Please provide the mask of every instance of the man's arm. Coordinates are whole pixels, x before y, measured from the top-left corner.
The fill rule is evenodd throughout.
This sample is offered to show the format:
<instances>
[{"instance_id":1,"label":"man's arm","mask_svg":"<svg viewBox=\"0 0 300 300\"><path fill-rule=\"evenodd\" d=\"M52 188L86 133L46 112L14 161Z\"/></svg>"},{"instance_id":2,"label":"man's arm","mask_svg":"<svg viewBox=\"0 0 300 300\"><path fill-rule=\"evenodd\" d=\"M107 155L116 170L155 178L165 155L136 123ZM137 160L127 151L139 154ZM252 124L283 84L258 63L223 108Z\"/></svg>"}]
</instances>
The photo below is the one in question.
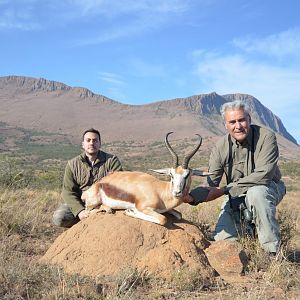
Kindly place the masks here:
<instances>
[{"instance_id":1,"label":"man's arm","mask_svg":"<svg viewBox=\"0 0 300 300\"><path fill-rule=\"evenodd\" d=\"M79 213L85 209L83 202L81 200L81 192L79 187L77 183L75 182L73 174L70 167L68 162L66 167L64 176L62 193L62 197L64 201L70 208L74 216L78 216Z\"/></svg>"},{"instance_id":2,"label":"man's arm","mask_svg":"<svg viewBox=\"0 0 300 300\"><path fill-rule=\"evenodd\" d=\"M121 171L123 170L122 167L121 163L117 156L113 156L110 160L110 162L108 168L108 172L113 171Z\"/></svg>"},{"instance_id":3,"label":"man's arm","mask_svg":"<svg viewBox=\"0 0 300 300\"><path fill-rule=\"evenodd\" d=\"M225 162L222 158L219 149L220 145L216 145L213 149L210 155L209 162L209 167L208 172L213 174L207 177L207 182L210 187L218 187L221 181L224 174L224 166ZM223 143L221 147L225 146Z\"/></svg>"},{"instance_id":4,"label":"man's arm","mask_svg":"<svg viewBox=\"0 0 300 300\"><path fill-rule=\"evenodd\" d=\"M216 199L225 194L225 188L223 187L206 187L200 186L190 191L189 195L191 199L189 201L185 201L191 205L198 205L199 203L208 202Z\"/></svg>"}]
</instances>

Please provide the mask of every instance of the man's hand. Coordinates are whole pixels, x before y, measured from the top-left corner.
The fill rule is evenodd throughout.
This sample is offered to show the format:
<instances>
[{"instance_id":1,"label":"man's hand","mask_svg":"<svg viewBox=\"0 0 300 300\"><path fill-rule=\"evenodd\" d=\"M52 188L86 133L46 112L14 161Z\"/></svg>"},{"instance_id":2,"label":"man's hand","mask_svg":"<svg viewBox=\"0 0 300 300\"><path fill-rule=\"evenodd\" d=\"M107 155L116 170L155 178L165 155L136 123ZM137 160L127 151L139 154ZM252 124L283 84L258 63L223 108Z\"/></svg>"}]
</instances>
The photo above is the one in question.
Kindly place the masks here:
<instances>
[{"instance_id":1,"label":"man's hand","mask_svg":"<svg viewBox=\"0 0 300 300\"><path fill-rule=\"evenodd\" d=\"M88 217L89 215L87 211L83 210L78 214L79 219L82 220Z\"/></svg>"},{"instance_id":2,"label":"man's hand","mask_svg":"<svg viewBox=\"0 0 300 300\"><path fill-rule=\"evenodd\" d=\"M188 195L184 195L183 200L184 203L190 203L194 202L194 200L191 195L187 194Z\"/></svg>"},{"instance_id":3,"label":"man's hand","mask_svg":"<svg viewBox=\"0 0 300 300\"><path fill-rule=\"evenodd\" d=\"M195 188L192 190L191 190L189 195L192 199L188 201L185 201L185 198L184 201L185 202L187 202L191 205L195 206L199 204L207 201L207 197L209 193L209 189L206 187L200 186L196 188Z\"/></svg>"},{"instance_id":4,"label":"man's hand","mask_svg":"<svg viewBox=\"0 0 300 300\"><path fill-rule=\"evenodd\" d=\"M206 201L211 201L216 199L223 195L224 195L224 189L219 187L207 187L209 190L208 197L207 195Z\"/></svg>"}]
</instances>

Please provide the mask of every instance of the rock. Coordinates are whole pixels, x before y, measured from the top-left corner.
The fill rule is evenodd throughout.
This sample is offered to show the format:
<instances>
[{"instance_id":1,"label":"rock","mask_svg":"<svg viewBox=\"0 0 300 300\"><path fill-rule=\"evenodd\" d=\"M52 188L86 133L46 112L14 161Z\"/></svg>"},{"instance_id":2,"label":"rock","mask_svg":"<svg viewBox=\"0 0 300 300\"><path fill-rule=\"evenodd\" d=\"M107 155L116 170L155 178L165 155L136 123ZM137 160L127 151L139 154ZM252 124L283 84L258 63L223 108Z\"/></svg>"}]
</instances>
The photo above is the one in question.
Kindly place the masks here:
<instances>
[{"instance_id":1,"label":"rock","mask_svg":"<svg viewBox=\"0 0 300 300\"><path fill-rule=\"evenodd\" d=\"M40 261L55 264L63 267L65 271L84 275L97 276L113 276L129 268L136 268L140 270L146 270L155 276L169 280L183 268L192 272L201 272L202 278L210 278L214 277L214 271L209 264L203 249L209 246L202 233L196 226L184 220L179 221L168 215L168 225L163 226L125 216L122 211L117 211L114 215L98 213L80 222L64 232L57 238Z\"/></svg>"},{"instance_id":2,"label":"rock","mask_svg":"<svg viewBox=\"0 0 300 300\"><path fill-rule=\"evenodd\" d=\"M237 282L242 282L246 279L242 276L244 270L248 263L248 258L242 247L239 243L235 241L225 240L220 240L212 243L205 251L207 257L210 264L219 274L225 281L232 283Z\"/></svg>"}]
</instances>

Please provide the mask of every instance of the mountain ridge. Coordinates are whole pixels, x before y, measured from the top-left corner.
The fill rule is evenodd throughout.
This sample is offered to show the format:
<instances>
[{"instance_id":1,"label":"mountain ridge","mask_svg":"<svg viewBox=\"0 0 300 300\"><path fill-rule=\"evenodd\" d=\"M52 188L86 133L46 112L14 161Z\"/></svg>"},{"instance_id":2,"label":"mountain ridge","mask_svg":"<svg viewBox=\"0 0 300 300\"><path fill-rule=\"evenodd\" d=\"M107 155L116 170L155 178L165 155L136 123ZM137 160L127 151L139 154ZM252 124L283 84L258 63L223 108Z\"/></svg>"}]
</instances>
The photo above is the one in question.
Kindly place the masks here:
<instances>
[{"instance_id":1,"label":"mountain ridge","mask_svg":"<svg viewBox=\"0 0 300 300\"><path fill-rule=\"evenodd\" d=\"M124 104L103 95L98 95L83 87L71 87L63 83L46 79L12 75L0 77L0 120L10 125L25 128L65 134L69 135L73 138L74 142L78 142L83 130L92 127L98 128L102 133L106 141L138 140L136 141L162 141L166 132L172 131L176 133L175 138L182 139L192 136L196 133L200 133L204 138L213 138L225 134L225 130L220 112L221 105L226 102L239 99L248 102L253 122L270 128L280 136L279 140L284 144L286 140L298 147L297 142L285 128L281 120L253 96L245 94L237 94L219 95L214 92L207 94L194 95L189 97L163 100L141 105Z\"/></svg>"}]
</instances>

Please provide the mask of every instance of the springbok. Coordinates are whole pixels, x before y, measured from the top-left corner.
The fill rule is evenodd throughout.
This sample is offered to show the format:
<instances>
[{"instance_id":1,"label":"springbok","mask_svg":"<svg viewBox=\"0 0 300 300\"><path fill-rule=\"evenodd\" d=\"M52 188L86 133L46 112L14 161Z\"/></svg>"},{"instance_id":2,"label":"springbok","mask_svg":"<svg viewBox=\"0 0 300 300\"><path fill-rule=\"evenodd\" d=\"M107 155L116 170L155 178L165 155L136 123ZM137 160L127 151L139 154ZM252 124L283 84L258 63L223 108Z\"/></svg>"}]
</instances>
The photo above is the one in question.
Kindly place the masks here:
<instances>
[{"instance_id":1,"label":"springbok","mask_svg":"<svg viewBox=\"0 0 300 300\"><path fill-rule=\"evenodd\" d=\"M101 205L101 209L108 211L114 209L125 209L125 214L129 216L156 223L164 226L168 220L162 213L168 212L173 215L178 219L181 219L181 213L173 209L183 203L187 203L193 200L189 194L191 182L191 176L208 176L210 173L188 168L189 161L200 148L202 141L201 135L197 134L199 141L197 145L189 154L185 156L181 166L178 162L178 156L169 144L168 137L172 132L168 132L165 138L165 144L173 158L173 167L169 168L154 170L150 170L156 173L171 176L170 182L160 180L152 175L141 172L134 172L124 171L114 172L95 183L86 191L82 194L82 200L85 201L86 209L89 212L96 207Z\"/></svg>"}]
</instances>

